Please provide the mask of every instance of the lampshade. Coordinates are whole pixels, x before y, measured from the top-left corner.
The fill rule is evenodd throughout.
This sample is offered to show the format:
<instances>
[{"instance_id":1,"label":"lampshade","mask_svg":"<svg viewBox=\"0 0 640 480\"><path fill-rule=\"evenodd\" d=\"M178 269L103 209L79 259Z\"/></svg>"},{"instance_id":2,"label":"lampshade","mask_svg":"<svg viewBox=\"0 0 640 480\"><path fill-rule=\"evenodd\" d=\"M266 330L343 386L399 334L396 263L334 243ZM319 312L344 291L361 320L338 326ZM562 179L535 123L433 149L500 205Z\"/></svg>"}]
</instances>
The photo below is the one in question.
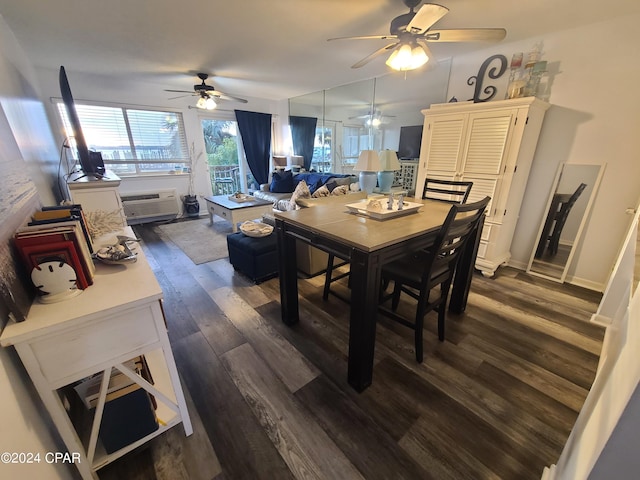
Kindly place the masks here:
<instances>
[{"instance_id":1,"label":"lampshade","mask_svg":"<svg viewBox=\"0 0 640 480\"><path fill-rule=\"evenodd\" d=\"M384 150L379 153L379 157L381 165L380 171L391 171L400 170L401 168L396 152L391 150Z\"/></svg>"},{"instance_id":2,"label":"lampshade","mask_svg":"<svg viewBox=\"0 0 640 480\"><path fill-rule=\"evenodd\" d=\"M362 150L360 154L357 162L353 169L356 171L361 171L376 172L381 169L381 163L377 152L373 150Z\"/></svg>"},{"instance_id":3,"label":"lampshade","mask_svg":"<svg viewBox=\"0 0 640 480\"><path fill-rule=\"evenodd\" d=\"M429 58L424 49L416 43L412 44L406 43L395 49L386 62L387 65L396 70L403 71L412 70L418 68L428 62Z\"/></svg>"},{"instance_id":4,"label":"lampshade","mask_svg":"<svg viewBox=\"0 0 640 480\"><path fill-rule=\"evenodd\" d=\"M273 155L272 158L274 167L286 167L287 165L287 158L286 156L278 155Z\"/></svg>"},{"instance_id":5,"label":"lampshade","mask_svg":"<svg viewBox=\"0 0 640 480\"><path fill-rule=\"evenodd\" d=\"M289 165L292 166L296 165L299 166L303 166L304 164L304 157L301 155L291 155L288 160Z\"/></svg>"}]
</instances>

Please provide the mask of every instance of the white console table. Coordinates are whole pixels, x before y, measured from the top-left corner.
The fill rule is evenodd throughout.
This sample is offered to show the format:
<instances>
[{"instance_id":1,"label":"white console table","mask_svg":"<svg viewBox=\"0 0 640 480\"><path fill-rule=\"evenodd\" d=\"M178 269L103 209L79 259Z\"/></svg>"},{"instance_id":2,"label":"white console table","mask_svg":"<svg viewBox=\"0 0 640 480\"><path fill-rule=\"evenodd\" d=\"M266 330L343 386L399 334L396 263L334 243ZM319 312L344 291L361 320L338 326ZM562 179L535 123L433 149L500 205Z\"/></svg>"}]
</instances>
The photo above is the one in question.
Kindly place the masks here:
<instances>
[{"instance_id":1,"label":"white console table","mask_svg":"<svg viewBox=\"0 0 640 480\"><path fill-rule=\"evenodd\" d=\"M140 247L136 247L138 258L136 263L115 266L97 265L94 284L75 297L58 303L50 304L34 303L25 321L7 325L0 337L0 345L15 347L33 383L70 453L80 453L80 462L75 463L84 479L96 479L97 470L182 421L186 436L192 435L192 427L167 334L161 303L162 291ZM98 437L111 369L127 370L122 363L143 354L146 358L154 381L153 385L129 370L131 378L155 397L157 404L156 415L159 421L159 428L148 435L108 455ZM83 432L72 422L65 406L70 385L98 372L104 372L99 399L87 432ZM97 246L114 243L117 233L133 236L130 229L108 235L97 242Z\"/></svg>"}]
</instances>

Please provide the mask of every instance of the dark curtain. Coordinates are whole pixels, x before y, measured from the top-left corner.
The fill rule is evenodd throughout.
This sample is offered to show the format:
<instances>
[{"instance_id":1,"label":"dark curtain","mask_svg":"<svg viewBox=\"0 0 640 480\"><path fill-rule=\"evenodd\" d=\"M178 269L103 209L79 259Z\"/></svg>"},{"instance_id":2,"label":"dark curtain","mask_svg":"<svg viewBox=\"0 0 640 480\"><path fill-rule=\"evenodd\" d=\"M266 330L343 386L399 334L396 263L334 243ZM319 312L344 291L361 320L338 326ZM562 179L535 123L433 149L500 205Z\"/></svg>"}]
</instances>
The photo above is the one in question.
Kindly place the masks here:
<instances>
[{"instance_id":1,"label":"dark curtain","mask_svg":"<svg viewBox=\"0 0 640 480\"><path fill-rule=\"evenodd\" d=\"M303 156L305 170L310 171L311 163L313 155L314 142L316 133L317 118L309 117L289 116L290 128L291 129L294 155L299 155Z\"/></svg>"},{"instance_id":2,"label":"dark curtain","mask_svg":"<svg viewBox=\"0 0 640 480\"><path fill-rule=\"evenodd\" d=\"M247 161L252 174L256 180L258 184L264 184L268 182L270 152L271 148L271 133L272 115L263 113L235 110L236 117Z\"/></svg>"}]
</instances>

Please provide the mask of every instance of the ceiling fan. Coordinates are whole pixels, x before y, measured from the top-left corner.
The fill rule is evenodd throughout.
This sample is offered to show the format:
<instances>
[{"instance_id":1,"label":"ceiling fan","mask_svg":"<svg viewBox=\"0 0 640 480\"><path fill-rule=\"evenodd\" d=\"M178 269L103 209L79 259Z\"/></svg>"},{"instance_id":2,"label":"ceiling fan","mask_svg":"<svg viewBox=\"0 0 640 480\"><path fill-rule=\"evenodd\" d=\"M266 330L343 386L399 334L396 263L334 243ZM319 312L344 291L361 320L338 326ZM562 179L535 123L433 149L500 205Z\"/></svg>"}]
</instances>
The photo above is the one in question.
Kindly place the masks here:
<instances>
[{"instance_id":1,"label":"ceiling fan","mask_svg":"<svg viewBox=\"0 0 640 480\"><path fill-rule=\"evenodd\" d=\"M449 9L441 5L426 3L416 13L415 8L422 0L403 0L404 4L409 7L410 11L393 19L390 25L390 35L373 35L331 38L327 41L342 40L367 40L371 39L392 40L393 42L381 48L354 64L351 68L360 68L375 58L387 52L392 52L386 63L392 68L403 71L415 69L425 64L432 56L428 43L435 42L493 42L502 40L506 35L506 30L502 28L431 30L431 27L448 13Z\"/></svg>"},{"instance_id":2,"label":"ceiling fan","mask_svg":"<svg viewBox=\"0 0 640 480\"><path fill-rule=\"evenodd\" d=\"M354 119L364 120L364 124L368 126L372 126L376 127L381 125L387 119L396 117L392 115L385 115L379 110L371 111L371 110L367 113L362 115L352 116L347 119L352 120L356 120Z\"/></svg>"},{"instance_id":3,"label":"ceiling fan","mask_svg":"<svg viewBox=\"0 0 640 480\"><path fill-rule=\"evenodd\" d=\"M206 81L209 75L205 73L198 73L197 75L202 82L193 86L193 92L189 91L181 90L166 89L167 92L183 93L200 97L196 105L199 108L208 109L212 109L216 108L216 104L215 100L220 99L234 101L242 103L247 103L249 102L245 99L224 93L217 90L211 85L207 84ZM169 98L171 99L180 98L187 95L181 95L181 96Z\"/></svg>"}]
</instances>

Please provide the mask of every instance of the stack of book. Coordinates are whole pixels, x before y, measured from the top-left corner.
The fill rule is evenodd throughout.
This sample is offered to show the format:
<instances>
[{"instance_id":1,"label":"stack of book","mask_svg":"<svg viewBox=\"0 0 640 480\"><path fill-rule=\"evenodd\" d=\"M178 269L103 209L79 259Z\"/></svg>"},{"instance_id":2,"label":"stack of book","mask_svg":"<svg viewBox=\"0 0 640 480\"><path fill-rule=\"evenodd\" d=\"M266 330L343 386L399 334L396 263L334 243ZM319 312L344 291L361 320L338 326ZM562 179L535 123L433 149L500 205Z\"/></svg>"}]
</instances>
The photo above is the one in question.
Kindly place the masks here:
<instances>
[{"instance_id":1,"label":"stack of book","mask_svg":"<svg viewBox=\"0 0 640 480\"><path fill-rule=\"evenodd\" d=\"M112 369L106 396L106 402L112 401L136 390L142 388L126 375L116 368ZM98 400L103 374L99 373L83 381L76 386L75 390L87 409L93 409L96 405ZM124 366L135 372L150 383L154 383L146 361L145 357L142 355L123 363ZM154 404L156 399L153 399Z\"/></svg>"},{"instance_id":2,"label":"stack of book","mask_svg":"<svg viewBox=\"0 0 640 480\"><path fill-rule=\"evenodd\" d=\"M28 225L19 229L14 236L14 243L29 273L40 264L51 261L60 261L66 263L74 269L76 276L76 285L78 289L85 289L94 283L95 267L92 257L93 249L93 243L80 205L44 207L39 211L34 213L32 220Z\"/></svg>"}]
</instances>

